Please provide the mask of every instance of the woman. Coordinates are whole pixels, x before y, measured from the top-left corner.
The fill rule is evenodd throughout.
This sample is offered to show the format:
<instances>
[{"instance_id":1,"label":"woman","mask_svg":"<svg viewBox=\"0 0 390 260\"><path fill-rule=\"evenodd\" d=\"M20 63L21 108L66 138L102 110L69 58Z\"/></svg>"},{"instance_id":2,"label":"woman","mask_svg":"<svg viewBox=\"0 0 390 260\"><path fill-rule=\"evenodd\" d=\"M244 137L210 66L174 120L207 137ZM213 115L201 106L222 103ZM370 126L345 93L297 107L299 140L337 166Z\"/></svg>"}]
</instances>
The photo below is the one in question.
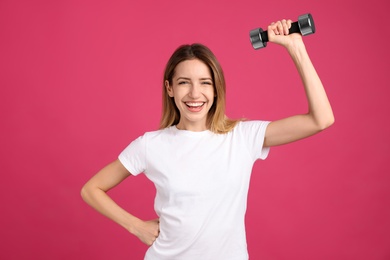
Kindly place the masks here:
<instances>
[{"instance_id":1,"label":"woman","mask_svg":"<svg viewBox=\"0 0 390 260\"><path fill-rule=\"evenodd\" d=\"M317 133L332 125L334 121L332 110L321 82L306 51L301 35L297 34L288 35L292 20L281 20L268 26L269 42L281 45L286 48L297 68L303 83L309 106L307 114L294 116L271 122L261 121L240 121L228 119L225 115L225 83L222 70L216 58L208 48L200 44L186 45L179 47L168 61L164 75L163 96L163 113L160 130L146 133L134 141L120 154L118 159L104 168L86 183L82 190L82 196L88 204L129 231L150 247L144 259L224 259L239 260L248 259L246 243L244 220L251 169L256 159L266 159L270 147L290 143ZM137 175L143 172L156 185L155 209L159 219L144 221L125 211L105 193L131 175Z\"/></svg>"}]
</instances>

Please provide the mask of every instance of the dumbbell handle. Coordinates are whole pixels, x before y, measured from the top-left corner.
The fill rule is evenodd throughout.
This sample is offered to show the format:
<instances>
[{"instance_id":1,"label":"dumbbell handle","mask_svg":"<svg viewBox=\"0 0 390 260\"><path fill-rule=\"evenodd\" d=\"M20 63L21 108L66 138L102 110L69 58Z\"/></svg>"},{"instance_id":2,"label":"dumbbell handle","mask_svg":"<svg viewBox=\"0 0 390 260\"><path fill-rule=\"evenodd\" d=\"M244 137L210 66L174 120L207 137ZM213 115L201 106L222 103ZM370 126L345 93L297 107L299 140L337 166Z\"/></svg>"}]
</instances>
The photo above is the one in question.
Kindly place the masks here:
<instances>
[{"instance_id":1,"label":"dumbbell handle","mask_svg":"<svg viewBox=\"0 0 390 260\"><path fill-rule=\"evenodd\" d=\"M289 30L289 34L296 33L300 33L300 30L298 22L294 22L291 24L291 28ZM264 42L268 42L269 41L268 37L268 33L267 31L263 31L261 32L260 33L262 38Z\"/></svg>"}]
</instances>

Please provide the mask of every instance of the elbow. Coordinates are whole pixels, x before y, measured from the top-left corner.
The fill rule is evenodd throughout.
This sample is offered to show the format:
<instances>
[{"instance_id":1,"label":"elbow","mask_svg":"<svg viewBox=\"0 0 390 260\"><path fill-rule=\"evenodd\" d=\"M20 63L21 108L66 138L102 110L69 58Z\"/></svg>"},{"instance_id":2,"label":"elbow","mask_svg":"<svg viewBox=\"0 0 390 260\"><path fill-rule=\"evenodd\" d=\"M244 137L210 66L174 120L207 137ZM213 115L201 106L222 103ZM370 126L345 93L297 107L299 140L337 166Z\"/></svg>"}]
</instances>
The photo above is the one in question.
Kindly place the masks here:
<instances>
[{"instance_id":1,"label":"elbow","mask_svg":"<svg viewBox=\"0 0 390 260\"><path fill-rule=\"evenodd\" d=\"M86 202L88 202L89 195L89 191L86 183L82 188L80 192L81 198Z\"/></svg>"},{"instance_id":2,"label":"elbow","mask_svg":"<svg viewBox=\"0 0 390 260\"><path fill-rule=\"evenodd\" d=\"M334 116L332 115L334 114L331 115L317 123L318 129L320 131L322 131L328 128L334 124L335 120Z\"/></svg>"},{"instance_id":3,"label":"elbow","mask_svg":"<svg viewBox=\"0 0 390 260\"><path fill-rule=\"evenodd\" d=\"M81 197L86 203L90 205L95 201L96 197L97 196L98 196L100 192L105 192L97 186L92 182L88 182L81 188L80 193Z\"/></svg>"}]
</instances>

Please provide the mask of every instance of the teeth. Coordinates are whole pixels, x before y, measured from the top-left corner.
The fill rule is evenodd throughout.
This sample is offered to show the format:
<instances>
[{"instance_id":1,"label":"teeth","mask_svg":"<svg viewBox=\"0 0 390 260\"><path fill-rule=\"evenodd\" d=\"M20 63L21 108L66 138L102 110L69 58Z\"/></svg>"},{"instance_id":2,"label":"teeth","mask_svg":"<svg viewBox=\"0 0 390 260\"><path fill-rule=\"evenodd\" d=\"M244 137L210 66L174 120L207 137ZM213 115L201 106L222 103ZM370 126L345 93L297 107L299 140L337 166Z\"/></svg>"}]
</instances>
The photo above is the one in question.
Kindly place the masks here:
<instances>
[{"instance_id":1,"label":"teeth","mask_svg":"<svg viewBox=\"0 0 390 260\"><path fill-rule=\"evenodd\" d=\"M205 103L203 102L198 103L200 102L186 102L187 107L188 106L195 107L199 107L203 105Z\"/></svg>"}]
</instances>

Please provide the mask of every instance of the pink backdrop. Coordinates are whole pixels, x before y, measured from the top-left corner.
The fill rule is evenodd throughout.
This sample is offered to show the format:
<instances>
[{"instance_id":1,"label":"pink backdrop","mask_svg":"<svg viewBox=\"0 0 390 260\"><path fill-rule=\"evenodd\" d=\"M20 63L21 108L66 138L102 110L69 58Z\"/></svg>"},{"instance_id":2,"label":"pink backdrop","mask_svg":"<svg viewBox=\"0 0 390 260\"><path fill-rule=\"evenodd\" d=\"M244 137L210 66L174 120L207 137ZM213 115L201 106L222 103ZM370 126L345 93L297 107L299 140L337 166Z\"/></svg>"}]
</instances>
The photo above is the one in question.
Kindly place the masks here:
<instances>
[{"instance_id":1,"label":"pink backdrop","mask_svg":"<svg viewBox=\"0 0 390 260\"><path fill-rule=\"evenodd\" d=\"M115 158L130 141L143 133L158 128L161 108L161 80L165 62L179 44L198 42L208 45L218 57L225 71L228 87L227 100L229 117L272 120L306 111L306 105L300 81L287 53L280 47L271 45L259 51L252 50L248 35L250 30L259 26L265 28L271 21L290 17L295 21L300 14L312 12L318 32L305 38L307 48L326 88L335 112L336 122L330 129L314 137L289 145L273 148L268 159L255 165L250 189L247 222L248 247L251 259L277 260L282 259L382 260L390 258L390 197L389 76L388 18L389 4L384 0L360 1L295 1L267 1L250 0L232 1L188 0L144 1L23 1L1 0L0 5L0 39L1 187L0 191L1 215L0 259L141 259L147 247L123 229L88 207L80 198L80 188L96 171ZM122 206L141 218L155 218L153 210L154 186L143 176L129 179L110 193Z\"/></svg>"}]
</instances>

